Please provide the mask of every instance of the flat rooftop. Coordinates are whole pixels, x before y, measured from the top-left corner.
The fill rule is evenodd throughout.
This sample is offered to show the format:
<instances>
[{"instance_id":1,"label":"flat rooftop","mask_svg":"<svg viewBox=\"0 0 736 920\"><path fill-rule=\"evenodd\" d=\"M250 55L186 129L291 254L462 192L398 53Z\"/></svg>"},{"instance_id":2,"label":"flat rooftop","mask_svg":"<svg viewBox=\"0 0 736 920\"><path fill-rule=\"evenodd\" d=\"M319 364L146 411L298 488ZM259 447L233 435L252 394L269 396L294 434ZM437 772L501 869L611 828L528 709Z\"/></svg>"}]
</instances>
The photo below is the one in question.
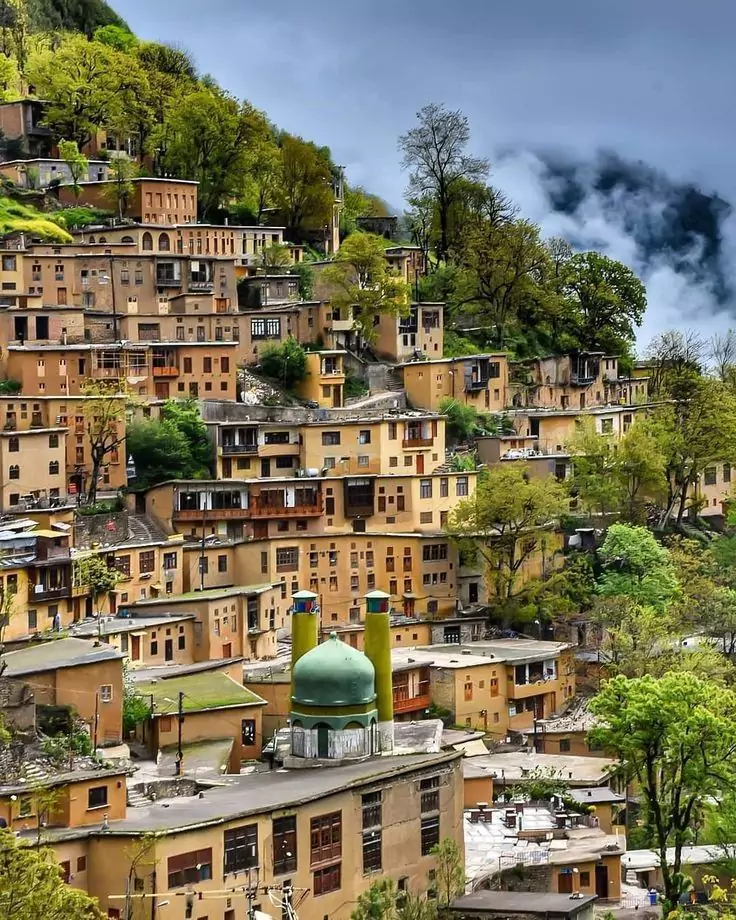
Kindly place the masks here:
<instances>
[{"instance_id":1,"label":"flat rooftop","mask_svg":"<svg viewBox=\"0 0 736 920\"><path fill-rule=\"evenodd\" d=\"M272 583L265 583L256 585L206 589L202 591L192 591L163 598L141 600L125 605L126 609L135 610L150 606L175 606L181 603L188 603L201 600L213 600L242 595L261 593L273 587ZM216 510L211 513L216 514Z\"/></svg>"},{"instance_id":2,"label":"flat rooftop","mask_svg":"<svg viewBox=\"0 0 736 920\"><path fill-rule=\"evenodd\" d=\"M569 895L544 892L524 892L478 891L455 899L450 905L450 909L458 912L501 913L505 915L517 913L524 914L530 913L572 915L578 913L597 899L597 895L586 895L573 897Z\"/></svg>"},{"instance_id":3,"label":"flat rooftop","mask_svg":"<svg viewBox=\"0 0 736 920\"><path fill-rule=\"evenodd\" d=\"M363 762L319 769L312 768L286 769L228 777L225 785L203 791L202 796L173 798L130 809L128 818L109 822L105 835L136 836L146 832L173 833L195 826L201 827L299 805L378 781L383 781L419 770L448 768L460 755L454 752L375 757ZM52 840L75 839L99 833L103 826L70 829L48 828L45 833L46 838Z\"/></svg>"},{"instance_id":4,"label":"flat rooftop","mask_svg":"<svg viewBox=\"0 0 736 920\"><path fill-rule=\"evenodd\" d=\"M540 770L551 777L586 786L595 786L607 784L610 772L615 767L617 762L611 758L538 753L519 751L506 753L496 753L466 758L463 763L463 771L466 778L486 776L490 773L504 779L508 783L518 782L528 778L535 770Z\"/></svg>"},{"instance_id":5,"label":"flat rooftop","mask_svg":"<svg viewBox=\"0 0 736 920\"><path fill-rule=\"evenodd\" d=\"M98 625L97 620L93 618L71 626L69 631L74 637L93 638L99 634L104 636L115 635L120 633L135 632L143 629L176 624L189 620L195 619L196 615L191 613L183 614L133 618L123 617L102 618L102 622Z\"/></svg>"},{"instance_id":6,"label":"flat rooftop","mask_svg":"<svg viewBox=\"0 0 736 920\"><path fill-rule=\"evenodd\" d=\"M472 642L464 644L449 643L407 648L392 651L392 656L404 656L408 659L421 660L425 663L432 663L439 667L460 668L458 667L486 664L490 662L520 664L546 660L554 658L571 646L565 643L521 638L523 639L504 639Z\"/></svg>"},{"instance_id":7,"label":"flat rooftop","mask_svg":"<svg viewBox=\"0 0 736 920\"><path fill-rule=\"evenodd\" d=\"M87 665L109 660L122 660L125 656L120 652L108 645L97 645L91 641L77 638L61 638L13 652L9 652L1 658L6 666L5 677L18 677L51 670Z\"/></svg>"}]
</instances>

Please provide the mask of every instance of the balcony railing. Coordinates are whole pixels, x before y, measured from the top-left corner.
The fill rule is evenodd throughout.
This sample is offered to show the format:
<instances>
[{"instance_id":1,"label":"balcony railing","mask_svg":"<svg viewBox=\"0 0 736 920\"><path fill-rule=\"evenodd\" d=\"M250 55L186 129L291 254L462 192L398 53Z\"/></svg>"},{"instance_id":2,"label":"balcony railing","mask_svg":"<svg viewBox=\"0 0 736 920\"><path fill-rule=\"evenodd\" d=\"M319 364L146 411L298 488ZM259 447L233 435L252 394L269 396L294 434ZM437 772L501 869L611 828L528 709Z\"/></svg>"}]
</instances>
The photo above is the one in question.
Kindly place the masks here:
<instances>
[{"instance_id":1,"label":"balcony railing","mask_svg":"<svg viewBox=\"0 0 736 920\"><path fill-rule=\"evenodd\" d=\"M402 713L419 711L429 708L431 704L431 697L429 693L411 697L400 694L394 693L393 704L394 713Z\"/></svg>"},{"instance_id":2,"label":"balcony railing","mask_svg":"<svg viewBox=\"0 0 736 920\"><path fill-rule=\"evenodd\" d=\"M487 388L490 382L490 378L480 378L482 379L470 380L466 383L466 388L469 390L482 390Z\"/></svg>"},{"instance_id":3,"label":"balcony railing","mask_svg":"<svg viewBox=\"0 0 736 920\"><path fill-rule=\"evenodd\" d=\"M229 508L225 509L180 509L174 510L173 515L175 519L184 521L191 520L200 521L206 516L208 521L216 521L222 519L240 519L249 517L250 515L248 508Z\"/></svg>"},{"instance_id":4,"label":"balcony railing","mask_svg":"<svg viewBox=\"0 0 736 920\"><path fill-rule=\"evenodd\" d=\"M210 292L214 290L214 281L192 281L190 280L188 284L189 290L193 292Z\"/></svg>"},{"instance_id":5,"label":"balcony railing","mask_svg":"<svg viewBox=\"0 0 736 920\"><path fill-rule=\"evenodd\" d=\"M255 443L239 444L222 444L221 447L222 453L227 455L240 454L250 454L258 452L258 444L254 442Z\"/></svg>"},{"instance_id":6,"label":"balcony railing","mask_svg":"<svg viewBox=\"0 0 736 920\"><path fill-rule=\"evenodd\" d=\"M36 603L70 597L71 593L71 587L67 585L51 588L45 588L42 590L36 590L37 586L29 584L28 589L28 603Z\"/></svg>"},{"instance_id":7,"label":"balcony railing","mask_svg":"<svg viewBox=\"0 0 736 920\"><path fill-rule=\"evenodd\" d=\"M154 377L163 377L168 378L177 377L179 374L179 369L174 366L158 366L154 365L152 369Z\"/></svg>"},{"instance_id":8,"label":"balcony railing","mask_svg":"<svg viewBox=\"0 0 736 920\"><path fill-rule=\"evenodd\" d=\"M260 504L256 501L251 502L247 510L246 515L251 517L260 518L273 518L318 516L322 514L322 501L320 496L316 502L311 504L304 504L293 506L286 506L266 504Z\"/></svg>"},{"instance_id":9,"label":"balcony railing","mask_svg":"<svg viewBox=\"0 0 736 920\"><path fill-rule=\"evenodd\" d=\"M403 439L402 446L404 449L421 448L425 448L432 447L433 443L433 438L415 437L408 437Z\"/></svg>"},{"instance_id":10,"label":"balcony railing","mask_svg":"<svg viewBox=\"0 0 736 920\"><path fill-rule=\"evenodd\" d=\"M157 287L173 287L180 288L182 283L180 278L173 278L168 276L162 277L157 276L155 282Z\"/></svg>"}]
</instances>

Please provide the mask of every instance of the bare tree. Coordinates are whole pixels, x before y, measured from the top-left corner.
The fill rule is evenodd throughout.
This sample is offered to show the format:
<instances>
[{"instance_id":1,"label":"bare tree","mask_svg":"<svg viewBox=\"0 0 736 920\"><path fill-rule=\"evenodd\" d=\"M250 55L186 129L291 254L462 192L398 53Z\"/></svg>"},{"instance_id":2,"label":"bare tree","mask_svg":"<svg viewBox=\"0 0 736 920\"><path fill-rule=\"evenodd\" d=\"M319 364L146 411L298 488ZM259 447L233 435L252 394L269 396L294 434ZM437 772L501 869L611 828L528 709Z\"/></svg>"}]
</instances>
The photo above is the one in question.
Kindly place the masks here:
<instances>
[{"instance_id":1,"label":"bare tree","mask_svg":"<svg viewBox=\"0 0 736 920\"><path fill-rule=\"evenodd\" d=\"M486 159L470 156L465 152L471 135L467 117L459 110L453 111L440 104L429 104L417 113L419 124L400 137L398 145L403 156L402 167L411 170L407 198L414 199L429 196L435 200L439 225L439 239L437 245L437 256L440 261L446 260L449 247L448 231L450 210L457 186L464 181L482 181L488 172L489 164Z\"/></svg>"},{"instance_id":2,"label":"bare tree","mask_svg":"<svg viewBox=\"0 0 736 920\"><path fill-rule=\"evenodd\" d=\"M669 374L681 375L685 371L701 372L706 352L706 344L700 335L694 330L669 330L655 337L648 347L646 355L650 365L650 392L656 396L665 388L666 380Z\"/></svg>"},{"instance_id":3,"label":"bare tree","mask_svg":"<svg viewBox=\"0 0 736 920\"><path fill-rule=\"evenodd\" d=\"M736 365L736 331L730 329L724 334L715 334L710 342L709 353L712 363L712 370L721 381L726 382Z\"/></svg>"}]
</instances>

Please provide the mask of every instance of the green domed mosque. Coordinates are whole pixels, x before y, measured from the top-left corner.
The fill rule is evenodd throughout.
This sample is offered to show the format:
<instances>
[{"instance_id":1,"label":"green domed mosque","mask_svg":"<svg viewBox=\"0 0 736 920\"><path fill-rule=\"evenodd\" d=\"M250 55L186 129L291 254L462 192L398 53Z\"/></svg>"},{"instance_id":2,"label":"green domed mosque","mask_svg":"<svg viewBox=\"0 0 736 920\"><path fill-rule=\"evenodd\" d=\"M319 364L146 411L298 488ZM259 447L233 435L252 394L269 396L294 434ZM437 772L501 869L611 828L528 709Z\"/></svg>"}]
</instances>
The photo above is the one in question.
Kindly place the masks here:
<instances>
[{"instance_id":1,"label":"green domed mosque","mask_svg":"<svg viewBox=\"0 0 736 920\"><path fill-rule=\"evenodd\" d=\"M365 653L361 652L340 641L334 633L326 642L318 644L319 620L316 594L302 590L293 596L292 629L291 712L291 747L293 756L334 762L393 751L393 715L389 615L389 595L375 590L366 596Z\"/></svg>"}]
</instances>

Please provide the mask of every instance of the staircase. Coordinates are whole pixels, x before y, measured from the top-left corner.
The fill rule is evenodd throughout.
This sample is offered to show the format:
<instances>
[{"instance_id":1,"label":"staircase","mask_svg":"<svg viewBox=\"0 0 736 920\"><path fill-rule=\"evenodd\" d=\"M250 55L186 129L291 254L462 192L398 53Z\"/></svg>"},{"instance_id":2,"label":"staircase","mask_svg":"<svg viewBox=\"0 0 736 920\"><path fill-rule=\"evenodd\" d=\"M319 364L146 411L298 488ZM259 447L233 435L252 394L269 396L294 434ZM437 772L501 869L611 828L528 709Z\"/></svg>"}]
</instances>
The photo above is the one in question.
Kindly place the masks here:
<instances>
[{"instance_id":1,"label":"staircase","mask_svg":"<svg viewBox=\"0 0 736 920\"><path fill-rule=\"evenodd\" d=\"M132 788L128 787L127 792L127 805L130 807L139 807L146 806L151 804L151 800L142 793Z\"/></svg>"}]
</instances>

